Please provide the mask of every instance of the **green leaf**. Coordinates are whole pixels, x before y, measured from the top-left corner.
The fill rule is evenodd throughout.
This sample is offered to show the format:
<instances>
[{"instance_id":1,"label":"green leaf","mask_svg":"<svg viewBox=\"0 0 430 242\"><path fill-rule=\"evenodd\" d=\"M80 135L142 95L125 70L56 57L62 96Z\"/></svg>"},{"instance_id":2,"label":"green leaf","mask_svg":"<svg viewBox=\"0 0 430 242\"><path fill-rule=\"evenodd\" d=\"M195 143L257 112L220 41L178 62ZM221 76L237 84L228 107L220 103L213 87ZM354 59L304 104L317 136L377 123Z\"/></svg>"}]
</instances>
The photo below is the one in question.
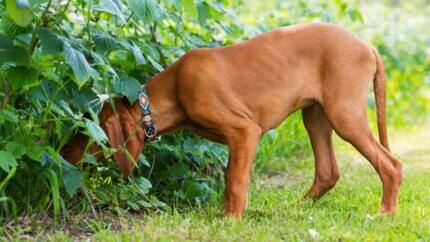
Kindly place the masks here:
<instances>
[{"instance_id":1,"label":"green leaf","mask_svg":"<svg viewBox=\"0 0 430 242\"><path fill-rule=\"evenodd\" d=\"M114 64L119 66L120 68L121 69L125 71L130 71L134 69L135 67L135 62L133 57L131 53L128 51L122 49L120 50L116 50L109 53L108 57L111 64Z\"/></svg>"},{"instance_id":2,"label":"green leaf","mask_svg":"<svg viewBox=\"0 0 430 242\"><path fill-rule=\"evenodd\" d=\"M126 96L130 103L132 103L137 99L140 88L140 84L138 80L132 77L128 76L124 74L122 74L118 76L120 77L115 78L113 85L116 92L122 94L120 95Z\"/></svg>"},{"instance_id":3,"label":"green leaf","mask_svg":"<svg viewBox=\"0 0 430 242\"><path fill-rule=\"evenodd\" d=\"M364 21L362 15L360 11L356 9L349 9L347 12L349 16L353 22L359 21L360 23L364 24Z\"/></svg>"},{"instance_id":4,"label":"green leaf","mask_svg":"<svg viewBox=\"0 0 430 242\"><path fill-rule=\"evenodd\" d=\"M182 0L182 5L185 11L185 13L189 15L192 19L196 19L198 15L198 13L195 0Z\"/></svg>"},{"instance_id":5,"label":"green leaf","mask_svg":"<svg viewBox=\"0 0 430 242\"><path fill-rule=\"evenodd\" d=\"M152 185L150 181L143 177L140 177L138 180L137 185L142 192L146 194L149 192L152 187Z\"/></svg>"},{"instance_id":6,"label":"green leaf","mask_svg":"<svg viewBox=\"0 0 430 242\"><path fill-rule=\"evenodd\" d=\"M175 178L183 178L188 176L190 169L189 171L188 167L181 163L177 163L172 166L169 167L168 171L167 171L170 177Z\"/></svg>"},{"instance_id":7,"label":"green leaf","mask_svg":"<svg viewBox=\"0 0 430 242\"><path fill-rule=\"evenodd\" d=\"M135 59L137 65L142 65L146 64L146 61L143 55L142 54L141 49L132 41L122 41L121 44L123 47L132 53Z\"/></svg>"},{"instance_id":8,"label":"green leaf","mask_svg":"<svg viewBox=\"0 0 430 242\"><path fill-rule=\"evenodd\" d=\"M70 103L63 100L62 99L59 103L63 109L64 110L73 118L75 119L79 119L79 116L73 112L69 104Z\"/></svg>"},{"instance_id":9,"label":"green leaf","mask_svg":"<svg viewBox=\"0 0 430 242\"><path fill-rule=\"evenodd\" d=\"M132 208L132 209L136 211L140 209L140 206L136 203L130 200L127 200L126 202L128 206Z\"/></svg>"},{"instance_id":10,"label":"green leaf","mask_svg":"<svg viewBox=\"0 0 430 242\"><path fill-rule=\"evenodd\" d=\"M129 0L129 9L133 12L133 16L135 19L144 21L145 23L149 23L160 20L161 17L163 12L159 5L153 0Z\"/></svg>"},{"instance_id":11,"label":"green leaf","mask_svg":"<svg viewBox=\"0 0 430 242\"><path fill-rule=\"evenodd\" d=\"M42 48L42 54L57 54L62 52L64 43L63 39L58 35L46 28L39 28L37 31L38 34L40 39L40 44Z\"/></svg>"},{"instance_id":12,"label":"green leaf","mask_svg":"<svg viewBox=\"0 0 430 242\"><path fill-rule=\"evenodd\" d=\"M97 143L97 144L101 144L102 142L107 140L107 137L105 133L101 127L98 124L91 120L87 119L85 119L85 124L88 131L91 136Z\"/></svg>"},{"instance_id":13,"label":"green leaf","mask_svg":"<svg viewBox=\"0 0 430 242\"><path fill-rule=\"evenodd\" d=\"M18 123L18 119L16 115L11 111L6 109L0 109L0 117L5 120L9 121L13 123Z\"/></svg>"},{"instance_id":14,"label":"green leaf","mask_svg":"<svg viewBox=\"0 0 430 242\"><path fill-rule=\"evenodd\" d=\"M192 200L196 199L198 201L202 201L206 200L209 194L208 195L209 188L205 182L199 182L193 179L189 180L186 180L183 185L183 189L187 199Z\"/></svg>"},{"instance_id":15,"label":"green leaf","mask_svg":"<svg viewBox=\"0 0 430 242\"><path fill-rule=\"evenodd\" d=\"M104 0L98 5L96 5L91 8L94 10L104 12L117 16L120 19L121 23L125 23L126 21L124 15L121 10L121 5L120 7L119 2L112 0Z\"/></svg>"},{"instance_id":16,"label":"green leaf","mask_svg":"<svg viewBox=\"0 0 430 242\"><path fill-rule=\"evenodd\" d=\"M160 207L166 207L167 205L167 204L158 200L157 197L156 197L153 195L150 196L150 201L153 206Z\"/></svg>"},{"instance_id":17,"label":"green leaf","mask_svg":"<svg viewBox=\"0 0 430 242\"><path fill-rule=\"evenodd\" d=\"M40 148L40 146L32 136L28 135L27 135L22 138L24 139L20 141L22 145L24 145L26 148L26 155L31 159L36 160L34 161L39 161L42 151Z\"/></svg>"},{"instance_id":18,"label":"green leaf","mask_svg":"<svg viewBox=\"0 0 430 242\"><path fill-rule=\"evenodd\" d=\"M198 15L198 21L200 25L205 25L207 21L211 17L210 12L209 4L206 2L201 2L197 5Z\"/></svg>"},{"instance_id":19,"label":"green leaf","mask_svg":"<svg viewBox=\"0 0 430 242\"><path fill-rule=\"evenodd\" d=\"M24 66L19 66L17 67L13 67L8 69L6 73L6 78L8 82L14 91L24 88L26 90L27 90L31 87L38 85L40 82L37 70L32 68L30 69Z\"/></svg>"},{"instance_id":20,"label":"green leaf","mask_svg":"<svg viewBox=\"0 0 430 242\"><path fill-rule=\"evenodd\" d=\"M22 27L18 25L7 15L4 16L3 15L0 21L0 28L6 36L12 37L16 36L20 34L26 33L30 31L28 27Z\"/></svg>"},{"instance_id":21,"label":"green leaf","mask_svg":"<svg viewBox=\"0 0 430 242\"><path fill-rule=\"evenodd\" d=\"M139 158L140 164L149 168L150 166L150 164L146 158L142 153Z\"/></svg>"},{"instance_id":22,"label":"green leaf","mask_svg":"<svg viewBox=\"0 0 430 242\"><path fill-rule=\"evenodd\" d=\"M83 176L76 166L70 166L66 168L68 169L63 170L62 180L66 191L70 197L73 197L79 187L81 186L82 182Z\"/></svg>"},{"instance_id":23,"label":"green leaf","mask_svg":"<svg viewBox=\"0 0 430 242\"><path fill-rule=\"evenodd\" d=\"M141 206L146 208L150 208L154 206L149 202L142 200L138 200L137 203Z\"/></svg>"},{"instance_id":24,"label":"green leaf","mask_svg":"<svg viewBox=\"0 0 430 242\"><path fill-rule=\"evenodd\" d=\"M28 55L27 50L21 47L13 45L13 41L6 37L0 35L0 66L5 65L3 64L22 65L26 65L28 62Z\"/></svg>"},{"instance_id":25,"label":"green leaf","mask_svg":"<svg viewBox=\"0 0 430 242\"><path fill-rule=\"evenodd\" d=\"M94 155L90 154L86 153L88 154L85 154L83 159L83 163L86 163L94 165L98 165L97 162L96 157L95 159Z\"/></svg>"},{"instance_id":26,"label":"green leaf","mask_svg":"<svg viewBox=\"0 0 430 242\"><path fill-rule=\"evenodd\" d=\"M57 221L59 213L60 208L60 204L61 198L59 190L58 179L57 175L52 169L48 169L47 172L48 172L47 176L50 184L50 189L52 196L53 205L54 215L54 221Z\"/></svg>"},{"instance_id":27,"label":"green leaf","mask_svg":"<svg viewBox=\"0 0 430 242\"><path fill-rule=\"evenodd\" d=\"M18 142L10 141L10 143L9 141L5 147L6 151L7 151L17 158L25 154L26 152L26 147L19 143Z\"/></svg>"},{"instance_id":28,"label":"green leaf","mask_svg":"<svg viewBox=\"0 0 430 242\"><path fill-rule=\"evenodd\" d=\"M5 179L2 179L4 180L0 182L0 190L3 189L3 188L8 182L12 177L14 177L16 170L17 169L16 166L12 168L8 173Z\"/></svg>"},{"instance_id":29,"label":"green leaf","mask_svg":"<svg viewBox=\"0 0 430 242\"><path fill-rule=\"evenodd\" d=\"M76 77L74 80L79 87L82 87L89 78L91 75L92 69L89 65L83 54L79 51L70 46L66 41L63 46L64 50L64 54L66 61L72 69Z\"/></svg>"},{"instance_id":30,"label":"green leaf","mask_svg":"<svg viewBox=\"0 0 430 242\"><path fill-rule=\"evenodd\" d=\"M94 33L91 33L95 44L96 50L102 53L110 52L111 51L117 49L119 45L118 44L117 40L113 37L102 32L98 31Z\"/></svg>"},{"instance_id":31,"label":"green leaf","mask_svg":"<svg viewBox=\"0 0 430 242\"><path fill-rule=\"evenodd\" d=\"M15 168L17 165L17 163L14 156L8 152L6 151L0 151L0 168L4 170L4 171L8 173L9 172L11 168Z\"/></svg>"},{"instance_id":32,"label":"green leaf","mask_svg":"<svg viewBox=\"0 0 430 242\"><path fill-rule=\"evenodd\" d=\"M31 21L33 17L31 10L29 9L29 5L28 1L18 0L20 1L12 0L6 0L6 10L9 15L14 22L20 26L26 27Z\"/></svg>"},{"instance_id":33,"label":"green leaf","mask_svg":"<svg viewBox=\"0 0 430 242\"><path fill-rule=\"evenodd\" d=\"M146 64L145 58L143 56L139 47L133 42L131 42L129 49L132 53L135 58L137 66L138 65L142 65Z\"/></svg>"},{"instance_id":34,"label":"green leaf","mask_svg":"<svg viewBox=\"0 0 430 242\"><path fill-rule=\"evenodd\" d=\"M213 18L217 19L222 17L227 11L224 6L220 3L215 2L213 3L208 3L209 9L209 11L212 17Z\"/></svg>"},{"instance_id":35,"label":"green leaf","mask_svg":"<svg viewBox=\"0 0 430 242\"><path fill-rule=\"evenodd\" d=\"M147 56L148 61L150 62L155 69L161 72L165 69L156 61L150 56Z\"/></svg>"}]
</instances>

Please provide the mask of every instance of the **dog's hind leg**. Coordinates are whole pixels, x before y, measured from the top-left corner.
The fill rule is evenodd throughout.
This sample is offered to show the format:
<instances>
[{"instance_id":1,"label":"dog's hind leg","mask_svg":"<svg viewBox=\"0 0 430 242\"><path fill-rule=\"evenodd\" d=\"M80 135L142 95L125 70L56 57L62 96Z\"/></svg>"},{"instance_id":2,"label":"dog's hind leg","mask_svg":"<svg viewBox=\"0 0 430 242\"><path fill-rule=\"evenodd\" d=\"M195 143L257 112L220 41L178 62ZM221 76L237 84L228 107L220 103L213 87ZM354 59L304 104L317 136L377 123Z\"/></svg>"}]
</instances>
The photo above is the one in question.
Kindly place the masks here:
<instances>
[{"instance_id":1,"label":"dog's hind leg","mask_svg":"<svg viewBox=\"0 0 430 242\"><path fill-rule=\"evenodd\" d=\"M322 196L335 186L336 183L339 178L339 173L332 145L332 133L333 129L326 116L322 107L318 104L314 104L314 105L307 107L302 110L303 121L310 138L310 140L314 154L315 164L315 175L312 187L311 187L306 196L307 197L314 199L318 198Z\"/></svg>"},{"instance_id":2,"label":"dog's hind leg","mask_svg":"<svg viewBox=\"0 0 430 242\"><path fill-rule=\"evenodd\" d=\"M367 158L375 169L383 183L383 195L381 208L380 212L385 213L395 213L397 204L397 196L399 187L402 181L402 167L400 162L390 154L391 153L379 143L372 134L367 122L367 116L366 112L367 106L366 98L367 90L356 88L357 93L347 92L340 90L338 93L328 96L324 103L324 109L329 120L333 127L340 137L352 144L361 154Z\"/></svg>"}]
</instances>

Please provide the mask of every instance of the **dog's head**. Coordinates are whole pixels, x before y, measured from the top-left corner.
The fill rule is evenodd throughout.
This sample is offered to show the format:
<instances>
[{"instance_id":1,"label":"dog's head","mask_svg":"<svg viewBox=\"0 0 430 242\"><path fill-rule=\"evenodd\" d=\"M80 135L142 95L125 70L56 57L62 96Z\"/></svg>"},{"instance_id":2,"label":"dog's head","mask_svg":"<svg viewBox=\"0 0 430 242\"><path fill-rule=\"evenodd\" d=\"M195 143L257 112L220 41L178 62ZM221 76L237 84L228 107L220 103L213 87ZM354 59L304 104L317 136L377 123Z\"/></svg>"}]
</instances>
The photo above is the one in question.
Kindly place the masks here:
<instances>
[{"instance_id":1,"label":"dog's head","mask_svg":"<svg viewBox=\"0 0 430 242\"><path fill-rule=\"evenodd\" d=\"M126 98L117 98L113 100L115 104L107 103L104 104L100 114L100 125L105 132L107 134L110 146L116 150L113 155L121 171L124 176L129 176L134 169L144 144L145 139L145 135L140 123L141 117L141 112L138 102L130 104ZM87 148L89 139L81 133L77 133L61 150L61 155L70 162L77 163L81 160ZM90 145L88 151L93 154L96 154L97 161L103 159L100 148L95 143Z\"/></svg>"}]
</instances>

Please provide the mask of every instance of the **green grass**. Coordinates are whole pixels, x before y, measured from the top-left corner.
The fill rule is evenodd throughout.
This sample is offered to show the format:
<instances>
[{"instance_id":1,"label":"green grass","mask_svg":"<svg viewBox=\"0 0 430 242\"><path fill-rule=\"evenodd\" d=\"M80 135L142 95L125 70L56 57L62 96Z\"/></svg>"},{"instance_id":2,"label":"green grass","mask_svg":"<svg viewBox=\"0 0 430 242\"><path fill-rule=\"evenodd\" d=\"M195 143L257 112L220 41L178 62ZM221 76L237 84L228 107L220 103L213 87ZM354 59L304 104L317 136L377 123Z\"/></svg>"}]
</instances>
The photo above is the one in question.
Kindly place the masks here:
<instances>
[{"instance_id":1,"label":"green grass","mask_svg":"<svg viewBox=\"0 0 430 242\"><path fill-rule=\"evenodd\" d=\"M222 219L222 204L210 204L178 211L174 210L156 214L136 215L128 215L117 217L108 214L104 221L87 218L78 218L62 232L54 232L44 233L42 228L30 235L22 230L9 231L9 238L29 238L39 240L66 241L74 239L92 238L96 241L146 241L150 240L163 241L185 241L277 241L281 240L304 241L314 240L329 241L337 240L348 241L364 240L369 241L430 241L430 138L429 131L422 130L396 136L391 139L394 152L404 163L405 177L400 193L398 213L395 217L375 215L380 205L381 191L381 184L371 165L349 146L336 139L336 151L342 176L335 188L320 200L313 202L301 198L312 182L313 168L313 160L306 160L293 166L287 164L287 171L282 173L255 174L250 192L248 208L242 220Z\"/></svg>"}]
</instances>

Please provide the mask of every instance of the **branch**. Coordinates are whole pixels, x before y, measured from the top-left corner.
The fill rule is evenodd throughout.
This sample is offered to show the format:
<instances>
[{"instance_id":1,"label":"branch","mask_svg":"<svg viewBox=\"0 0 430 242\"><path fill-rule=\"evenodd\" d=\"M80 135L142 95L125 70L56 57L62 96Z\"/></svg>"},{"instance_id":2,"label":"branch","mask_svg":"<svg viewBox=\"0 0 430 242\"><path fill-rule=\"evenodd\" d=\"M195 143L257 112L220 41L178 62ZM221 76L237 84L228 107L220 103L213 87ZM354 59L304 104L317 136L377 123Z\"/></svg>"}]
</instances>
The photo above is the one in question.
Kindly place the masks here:
<instances>
[{"instance_id":1,"label":"branch","mask_svg":"<svg viewBox=\"0 0 430 242\"><path fill-rule=\"evenodd\" d=\"M38 28L34 28L30 45L28 51L29 56L31 57L38 43L39 39L39 38L36 37L35 30ZM47 17L48 11L50 7L52 0L50 0L47 5L42 15L41 20L42 24L37 27L43 26L41 27L47 27L49 24L49 18Z\"/></svg>"},{"instance_id":2,"label":"branch","mask_svg":"<svg viewBox=\"0 0 430 242\"><path fill-rule=\"evenodd\" d=\"M57 18L52 25L52 27L55 26L60 23L63 18L65 13L68 9L69 3L70 5L71 0L68 0L66 4L64 6L63 10L59 13Z\"/></svg>"},{"instance_id":3,"label":"branch","mask_svg":"<svg viewBox=\"0 0 430 242\"><path fill-rule=\"evenodd\" d=\"M11 91L10 90L4 93L6 94L4 95L2 103L0 108L2 109L5 108L8 102L9 98L11 94Z\"/></svg>"},{"instance_id":4,"label":"branch","mask_svg":"<svg viewBox=\"0 0 430 242\"><path fill-rule=\"evenodd\" d=\"M154 25L150 26L150 30L152 38L151 41L156 44L157 51L159 52L161 64L164 68L166 68L168 64L167 63L166 58L163 53L161 47L161 45L157 38L156 33L157 23L154 23Z\"/></svg>"}]
</instances>

